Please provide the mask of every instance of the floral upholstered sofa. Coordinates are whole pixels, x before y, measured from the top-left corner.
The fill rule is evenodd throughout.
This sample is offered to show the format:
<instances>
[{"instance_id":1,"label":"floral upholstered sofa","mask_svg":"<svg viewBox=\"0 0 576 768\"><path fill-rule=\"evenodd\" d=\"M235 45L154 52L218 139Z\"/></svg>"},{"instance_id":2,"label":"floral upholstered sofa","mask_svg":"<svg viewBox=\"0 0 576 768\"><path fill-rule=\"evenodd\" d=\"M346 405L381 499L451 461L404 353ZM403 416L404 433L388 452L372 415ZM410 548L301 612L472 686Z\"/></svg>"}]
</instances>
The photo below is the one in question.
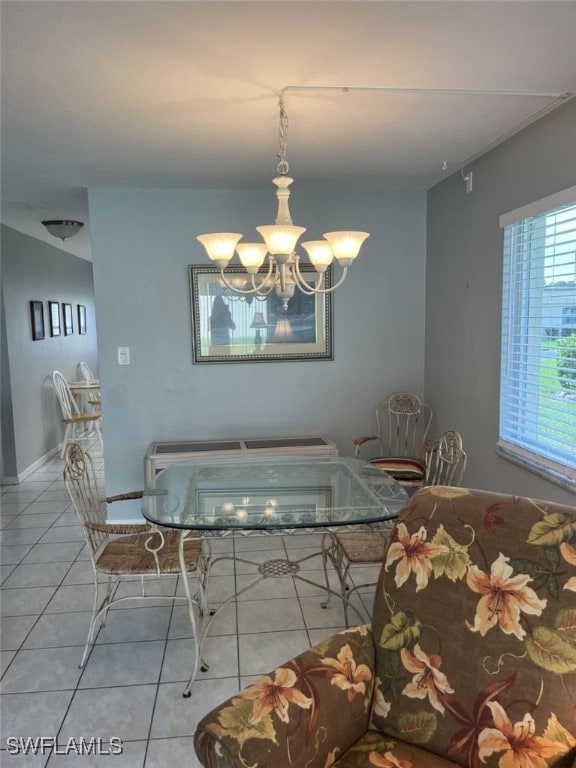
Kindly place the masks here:
<instances>
[{"instance_id":1,"label":"floral upholstered sofa","mask_svg":"<svg viewBox=\"0 0 576 768\"><path fill-rule=\"evenodd\" d=\"M432 486L416 492L404 508L392 535L377 587L372 625L359 626L338 634L289 661L215 709L199 723L194 744L201 763L209 768L237 767L362 768L447 768L458 765L479 768L572 768L576 765L576 510L571 507L481 491Z\"/></svg>"}]
</instances>

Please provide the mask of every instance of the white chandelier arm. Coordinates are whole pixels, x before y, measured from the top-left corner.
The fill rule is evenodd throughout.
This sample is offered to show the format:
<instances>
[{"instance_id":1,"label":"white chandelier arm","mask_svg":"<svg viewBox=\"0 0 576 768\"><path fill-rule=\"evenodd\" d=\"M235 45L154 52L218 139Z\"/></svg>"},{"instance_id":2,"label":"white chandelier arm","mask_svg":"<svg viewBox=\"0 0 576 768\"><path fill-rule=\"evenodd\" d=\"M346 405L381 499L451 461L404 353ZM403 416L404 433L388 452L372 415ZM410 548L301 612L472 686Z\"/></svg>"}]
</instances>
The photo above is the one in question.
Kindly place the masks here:
<instances>
[{"instance_id":1,"label":"white chandelier arm","mask_svg":"<svg viewBox=\"0 0 576 768\"><path fill-rule=\"evenodd\" d=\"M315 286L309 284L304 278L299 268L298 258L296 260L293 266L294 266L294 273L298 286L302 292L309 295L316 294L322 294L331 293L343 283L347 275L348 267L343 267L340 279L333 285L325 289L320 287L323 279L323 273L319 274L317 281Z\"/></svg>"},{"instance_id":2,"label":"white chandelier arm","mask_svg":"<svg viewBox=\"0 0 576 768\"><path fill-rule=\"evenodd\" d=\"M256 292L257 288L249 289L245 290L231 284L227 279L224 272L224 268L222 266L220 269L220 276L225 287L237 294L248 295L252 295Z\"/></svg>"},{"instance_id":3,"label":"white chandelier arm","mask_svg":"<svg viewBox=\"0 0 576 768\"><path fill-rule=\"evenodd\" d=\"M274 267L274 263L271 258L269 268L267 273L263 278L261 283L257 285L255 279L255 274L250 275L253 288L247 289L242 289L231 284L228 280L224 271L224 267L220 267L220 275L225 287L237 294L248 295L253 295L258 292L262 295L267 295L273 286L273 280L271 288L265 292L260 292L260 289L262 285L268 282L272 274Z\"/></svg>"},{"instance_id":4,"label":"white chandelier arm","mask_svg":"<svg viewBox=\"0 0 576 768\"><path fill-rule=\"evenodd\" d=\"M321 286L323 279L323 274L318 274L316 285L312 285L306 281L300 271L298 262L298 258L297 256L295 262L293 265L292 274L297 286L301 291L303 293L307 295L312 295L321 292Z\"/></svg>"},{"instance_id":5,"label":"white chandelier arm","mask_svg":"<svg viewBox=\"0 0 576 768\"><path fill-rule=\"evenodd\" d=\"M254 273L250 276L253 287L257 297L266 297L271 293L275 286L275 279L270 279L272 272L270 268L268 273L257 286ZM262 288L267 285L267 289Z\"/></svg>"}]
</instances>

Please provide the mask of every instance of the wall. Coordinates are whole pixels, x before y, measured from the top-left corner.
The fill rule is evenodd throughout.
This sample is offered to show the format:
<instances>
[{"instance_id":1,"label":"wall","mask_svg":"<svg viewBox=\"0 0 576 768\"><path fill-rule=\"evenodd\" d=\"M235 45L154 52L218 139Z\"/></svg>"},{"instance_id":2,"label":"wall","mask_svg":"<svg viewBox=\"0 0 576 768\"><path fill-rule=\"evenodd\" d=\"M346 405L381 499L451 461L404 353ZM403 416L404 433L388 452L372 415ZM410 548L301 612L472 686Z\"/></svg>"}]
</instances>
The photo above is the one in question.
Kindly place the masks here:
<instances>
[{"instance_id":1,"label":"wall","mask_svg":"<svg viewBox=\"0 0 576 768\"><path fill-rule=\"evenodd\" d=\"M3 482L14 482L46 457L61 441L63 434L61 416L51 380L52 371L58 369L68 378L77 378L76 366L83 359L97 371L97 347L91 263L7 227L1 226L3 318L1 374L2 378L2 436ZM49 337L48 300L73 303L75 333L70 336ZM45 339L32 341L29 303L31 299L44 302ZM85 304L87 312L87 335L78 336L76 304Z\"/></svg>"},{"instance_id":2,"label":"wall","mask_svg":"<svg viewBox=\"0 0 576 768\"><path fill-rule=\"evenodd\" d=\"M499 215L576 184L576 102L572 101L526 129L473 164L473 192L465 195L463 180L456 174L430 190L428 196L426 308L426 395L435 409L440 429L454 428L460 430L469 455L469 465L465 479L466 485L574 504L574 494L497 456L495 452L498 437L502 269L502 232L499 228Z\"/></svg>"},{"instance_id":3,"label":"wall","mask_svg":"<svg viewBox=\"0 0 576 768\"><path fill-rule=\"evenodd\" d=\"M222 230L252 233L254 227L275 217L273 188L260 191L138 190L90 190L89 196L103 409L103 426L107 487L109 494L142 487L144 455L149 443L155 440L202 439L248 436L296 435L322 433L335 439L344 455L352 455L352 439L373 429L372 414L377 401L398 388L423 392L424 366L425 193L340 193L295 189L291 201L294 221L309 228L306 237L315 238L327 230L348 226L372 233L348 277L334 295L334 361L321 361L194 365L192 359L188 264L209 262L196 238L199 233ZM130 346L131 366L117 366L117 346Z\"/></svg>"}]
</instances>

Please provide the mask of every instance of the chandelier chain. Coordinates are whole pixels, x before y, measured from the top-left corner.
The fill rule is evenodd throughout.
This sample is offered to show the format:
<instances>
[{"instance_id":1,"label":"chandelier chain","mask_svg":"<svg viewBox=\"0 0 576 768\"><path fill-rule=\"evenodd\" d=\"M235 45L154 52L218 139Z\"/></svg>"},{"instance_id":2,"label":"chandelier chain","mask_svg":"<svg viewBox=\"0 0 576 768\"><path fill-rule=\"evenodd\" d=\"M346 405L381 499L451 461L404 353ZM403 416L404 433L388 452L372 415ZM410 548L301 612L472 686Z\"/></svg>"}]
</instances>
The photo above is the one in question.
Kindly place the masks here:
<instances>
[{"instance_id":1,"label":"chandelier chain","mask_svg":"<svg viewBox=\"0 0 576 768\"><path fill-rule=\"evenodd\" d=\"M278 173L283 176L287 174L289 170L289 165L286 159L286 153L288 130L288 117L285 109L283 96L279 95L279 152L277 156L279 158L279 162L277 168Z\"/></svg>"}]
</instances>

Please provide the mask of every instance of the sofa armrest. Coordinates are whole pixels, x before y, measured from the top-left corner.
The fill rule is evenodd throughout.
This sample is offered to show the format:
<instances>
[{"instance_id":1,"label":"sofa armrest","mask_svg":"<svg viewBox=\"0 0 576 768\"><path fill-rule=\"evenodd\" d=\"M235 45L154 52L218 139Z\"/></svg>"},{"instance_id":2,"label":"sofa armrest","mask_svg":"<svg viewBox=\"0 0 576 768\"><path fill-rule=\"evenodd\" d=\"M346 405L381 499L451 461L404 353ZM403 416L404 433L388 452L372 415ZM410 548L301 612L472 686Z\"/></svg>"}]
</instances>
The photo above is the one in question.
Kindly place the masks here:
<instances>
[{"instance_id":1,"label":"sofa armrest","mask_svg":"<svg viewBox=\"0 0 576 768\"><path fill-rule=\"evenodd\" d=\"M284 664L226 701L203 718L198 725L194 739L196 751L201 763L208 768L291 765L312 768L323 768L330 765L365 733L368 727L374 682L374 644L370 625L362 625L337 634Z\"/></svg>"}]
</instances>

